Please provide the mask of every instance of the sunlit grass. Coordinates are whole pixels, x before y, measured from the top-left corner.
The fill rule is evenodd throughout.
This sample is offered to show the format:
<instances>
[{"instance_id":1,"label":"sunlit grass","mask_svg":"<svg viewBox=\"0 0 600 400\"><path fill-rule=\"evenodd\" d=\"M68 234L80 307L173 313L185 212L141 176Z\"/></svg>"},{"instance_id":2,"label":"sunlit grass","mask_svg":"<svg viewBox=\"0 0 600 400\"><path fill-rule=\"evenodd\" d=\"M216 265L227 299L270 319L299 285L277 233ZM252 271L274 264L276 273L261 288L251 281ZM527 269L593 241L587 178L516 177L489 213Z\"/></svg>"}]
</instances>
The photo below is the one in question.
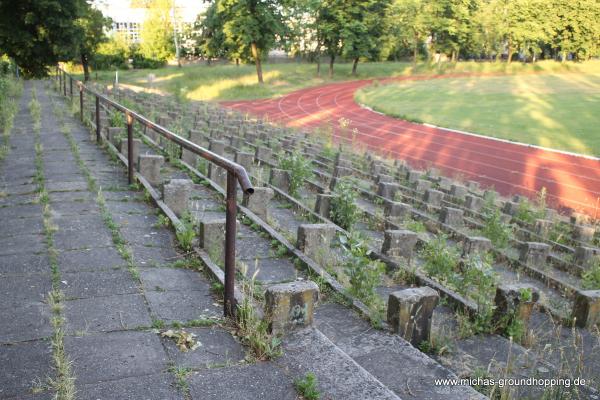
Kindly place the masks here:
<instances>
[{"instance_id":1,"label":"sunlit grass","mask_svg":"<svg viewBox=\"0 0 600 400\"><path fill-rule=\"evenodd\" d=\"M316 73L316 64L298 63L264 64L265 85L257 84L255 65L216 65L208 66L204 64L185 66L181 69L171 66L155 70L137 70L119 71L119 83L137 86L149 90L181 95L194 100L239 100L277 97L302 88L323 84L334 81L405 76L419 74L425 75L469 72L474 73L514 73L538 71L572 70L582 68L573 64L562 64L554 62L544 62L533 64L480 63L470 62L431 64L414 64L406 62L384 62L359 64L357 77L351 75L351 64L335 64L335 75L331 80L327 75L327 63L323 62L320 77ZM98 71L91 75L106 83L114 82L115 71ZM152 82L148 79L151 73L153 77Z\"/></svg>"},{"instance_id":2,"label":"sunlit grass","mask_svg":"<svg viewBox=\"0 0 600 400\"><path fill-rule=\"evenodd\" d=\"M385 85L375 85L364 88L355 94L357 101L387 114L410 120L426 122L441 126L469 131L495 137L586 154L600 156L600 136L598 132L600 121L600 62L592 62L583 64L572 64L563 71L543 70L548 73L536 75L526 74L486 77L452 78L421 81L409 81Z\"/></svg>"}]
</instances>

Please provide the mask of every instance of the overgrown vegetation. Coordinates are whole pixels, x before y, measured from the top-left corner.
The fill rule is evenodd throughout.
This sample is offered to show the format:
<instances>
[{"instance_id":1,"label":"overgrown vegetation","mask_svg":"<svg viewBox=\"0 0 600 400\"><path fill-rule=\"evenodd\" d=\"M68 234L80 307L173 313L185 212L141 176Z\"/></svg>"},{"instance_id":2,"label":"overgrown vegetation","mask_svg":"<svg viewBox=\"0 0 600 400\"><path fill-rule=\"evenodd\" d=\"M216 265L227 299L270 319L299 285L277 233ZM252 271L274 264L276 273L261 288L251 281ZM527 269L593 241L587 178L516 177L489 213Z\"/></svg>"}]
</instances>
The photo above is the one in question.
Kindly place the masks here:
<instances>
[{"instance_id":1,"label":"overgrown vegetation","mask_svg":"<svg viewBox=\"0 0 600 400\"><path fill-rule=\"evenodd\" d=\"M9 150L9 140L10 134L13 124L14 117L17 111L18 101L22 92L22 83L11 75L6 71L0 71L0 132L1 136L0 145L0 162L5 157Z\"/></svg>"},{"instance_id":2,"label":"overgrown vegetation","mask_svg":"<svg viewBox=\"0 0 600 400\"><path fill-rule=\"evenodd\" d=\"M496 248L505 248L509 243L512 237L512 226L503 222L501 218L501 212L497 209L493 208L491 209L487 209L484 215L484 226L481 230L481 234L490 240Z\"/></svg>"},{"instance_id":3,"label":"overgrown vegetation","mask_svg":"<svg viewBox=\"0 0 600 400\"><path fill-rule=\"evenodd\" d=\"M596 257L595 256L590 266L583 272L582 277L582 288L590 290L600 290L600 258Z\"/></svg>"},{"instance_id":4,"label":"overgrown vegetation","mask_svg":"<svg viewBox=\"0 0 600 400\"><path fill-rule=\"evenodd\" d=\"M349 230L352 228L360 216L360 212L355 202L357 195L354 182L351 178L346 177L338 179L333 193L335 196L331 199L330 206L330 217L332 221L344 229Z\"/></svg>"},{"instance_id":5,"label":"overgrown vegetation","mask_svg":"<svg viewBox=\"0 0 600 400\"><path fill-rule=\"evenodd\" d=\"M295 151L288 155L281 157L280 162L280 168L288 171L289 175L289 194L297 198L299 194L298 190L304 186L304 181L313 175L311 163L311 160L307 159L298 151Z\"/></svg>"},{"instance_id":6,"label":"overgrown vegetation","mask_svg":"<svg viewBox=\"0 0 600 400\"><path fill-rule=\"evenodd\" d=\"M281 344L281 340L277 337L269 333L268 321L261 318L257 313L252 302L255 296L255 286L254 279L242 281L242 291L244 294L244 299L242 303L237 305L237 318L236 322L237 334L243 344L249 347L252 353L252 358L258 361L263 360L270 360L279 357L282 353Z\"/></svg>"},{"instance_id":7,"label":"overgrown vegetation","mask_svg":"<svg viewBox=\"0 0 600 400\"><path fill-rule=\"evenodd\" d=\"M316 377L313 372L308 372L303 378L294 380L294 385L297 391L304 400L320 400L320 393L318 389L318 382Z\"/></svg>"}]
</instances>

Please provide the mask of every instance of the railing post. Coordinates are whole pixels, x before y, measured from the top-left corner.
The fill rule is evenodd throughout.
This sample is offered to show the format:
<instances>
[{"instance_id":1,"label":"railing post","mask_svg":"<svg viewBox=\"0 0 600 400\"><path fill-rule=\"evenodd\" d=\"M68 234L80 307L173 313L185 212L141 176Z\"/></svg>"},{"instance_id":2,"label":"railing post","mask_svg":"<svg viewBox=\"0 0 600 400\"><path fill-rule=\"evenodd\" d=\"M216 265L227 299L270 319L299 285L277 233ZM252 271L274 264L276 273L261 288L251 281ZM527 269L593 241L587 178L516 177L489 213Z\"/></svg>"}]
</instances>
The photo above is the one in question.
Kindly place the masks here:
<instances>
[{"instance_id":1,"label":"railing post","mask_svg":"<svg viewBox=\"0 0 600 400\"><path fill-rule=\"evenodd\" d=\"M102 142L101 141L101 136L100 115L100 100L97 94L95 98L96 102L95 106L96 122L96 138L98 143Z\"/></svg>"},{"instance_id":2,"label":"railing post","mask_svg":"<svg viewBox=\"0 0 600 400\"><path fill-rule=\"evenodd\" d=\"M126 115L127 119L127 126L128 148L128 181L131 186L135 181L134 176L133 143L133 117L128 111Z\"/></svg>"},{"instance_id":3,"label":"railing post","mask_svg":"<svg viewBox=\"0 0 600 400\"><path fill-rule=\"evenodd\" d=\"M84 114L83 116L84 110L83 112L84 106L83 90L83 86L82 84L78 84L79 88L80 106L80 119L83 123L84 118Z\"/></svg>"},{"instance_id":4,"label":"railing post","mask_svg":"<svg viewBox=\"0 0 600 400\"><path fill-rule=\"evenodd\" d=\"M63 71L64 76L63 79L63 94L66 98L67 93L66 90L66 72Z\"/></svg>"},{"instance_id":5,"label":"railing post","mask_svg":"<svg viewBox=\"0 0 600 400\"><path fill-rule=\"evenodd\" d=\"M73 100L73 79L70 75L69 78L70 91L71 103Z\"/></svg>"},{"instance_id":6,"label":"railing post","mask_svg":"<svg viewBox=\"0 0 600 400\"><path fill-rule=\"evenodd\" d=\"M227 178L226 207L225 246L225 272L224 315L230 317L235 317L236 311L236 302L234 294L235 276L235 251L236 229L236 215L237 211L236 198L236 175L231 171L227 171Z\"/></svg>"},{"instance_id":7,"label":"railing post","mask_svg":"<svg viewBox=\"0 0 600 400\"><path fill-rule=\"evenodd\" d=\"M62 70L58 69L57 68L57 72L59 83L58 89L59 93L62 86Z\"/></svg>"}]
</instances>

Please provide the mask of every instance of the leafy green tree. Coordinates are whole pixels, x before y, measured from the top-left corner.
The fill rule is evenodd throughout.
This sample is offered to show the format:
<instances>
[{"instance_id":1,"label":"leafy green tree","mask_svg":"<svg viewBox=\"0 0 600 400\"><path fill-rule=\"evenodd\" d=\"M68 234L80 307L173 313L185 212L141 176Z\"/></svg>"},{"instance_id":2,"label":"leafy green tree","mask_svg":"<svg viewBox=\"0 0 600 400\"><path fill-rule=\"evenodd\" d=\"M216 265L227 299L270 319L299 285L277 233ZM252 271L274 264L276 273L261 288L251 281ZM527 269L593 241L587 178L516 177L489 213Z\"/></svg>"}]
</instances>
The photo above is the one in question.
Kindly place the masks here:
<instances>
[{"instance_id":1,"label":"leafy green tree","mask_svg":"<svg viewBox=\"0 0 600 400\"><path fill-rule=\"evenodd\" d=\"M174 37L174 27L172 21L171 12L174 6L173 0L151 0L147 2L148 11L140 32L140 51L143 56L149 59L155 60L164 61L174 56L175 52Z\"/></svg>"},{"instance_id":2,"label":"leafy green tree","mask_svg":"<svg viewBox=\"0 0 600 400\"><path fill-rule=\"evenodd\" d=\"M427 0L394 0L391 5L387 14L388 36L388 40L396 44L392 47L398 48L403 46L412 50L413 60L416 64L418 57L419 47L423 45L426 39L431 33L429 22L430 5Z\"/></svg>"},{"instance_id":3,"label":"leafy green tree","mask_svg":"<svg viewBox=\"0 0 600 400\"><path fill-rule=\"evenodd\" d=\"M284 23L281 11L286 4L282 1L272 0L216 0L217 10L224 22L223 29L225 40L231 54L240 58L253 60L256 66L258 82L263 84L262 59L274 46L280 38L287 36L288 30Z\"/></svg>"},{"instance_id":4,"label":"leafy green tree","mask_svg":"<svg viewBox=\"0 0 600 400\"><path fill-rule=\"evenodd\" d=\"M552 41L553 48L560 54L563 61L567 59L567 54L572 53L577 60L585 60L598 53L600 42L600 3L596 0L575 0L571 1L557 0L552 1L552 9L557 18Z\"/></svg>"},{"instance_id":5,"label":"leafy green tree","mask_svg":"<svg viewBox=\"0 0 600 400\"><path fill-rule=\"evenodd\" d=\"M79 44L79 58L83 67L84 73L84 80L89 81L89 62L90 58L93 58L100 44L106 40L104 29L110 26L111 20L104 17L100 10L90 7L87 11L87 13L77 20L77 23L81 29L82 33Z\"/></svg>"},{"instance_id":6,"label":"leafy green tree","mask_svg":"<svg viewBox=\"0 0 600 400\"><path fill-rule=\"evenodd\" d=\"M344 10L343 14L343 21L341 33L342 45L342 52L343 56L353 60L352 75L356 75L358 62L361 57L371 59L375 58L379 51L382 39L386 28L385 21L385 15L390 2L387 0L363 0L351 2Z\"/></svg>"},{"instance_id":7,"label":"leafy green tree","mask_svg":"<svg viewBox=\"0 0 600 400\"><path fill-rule=\"evenodd\" d=\"M53 65L60 61L70 60L76 57L79 53L80 40L82 36L82 27L75 22L88 12L90 5L84 0L28 0L10 1L2 0L0 4L0 53L4 52L14 59L24 72L30 76L43 76L47 74L49 65Z\"/></svg>"},{"instance_id":8,"label":"leafy green tree","mask_svg":"<svg viewBox=\"0 0 600 400\"><path fill-rule=\"evenodd\" d=\"M333 77L333 69L336 56L341 52L342 34L343 25L345 21L344 14L345 2L342 0L323 0L320 5L317 12L317 39L320 47L324 47L326 53L329 57L329 77Z\"/></svg>"}]
</instances>

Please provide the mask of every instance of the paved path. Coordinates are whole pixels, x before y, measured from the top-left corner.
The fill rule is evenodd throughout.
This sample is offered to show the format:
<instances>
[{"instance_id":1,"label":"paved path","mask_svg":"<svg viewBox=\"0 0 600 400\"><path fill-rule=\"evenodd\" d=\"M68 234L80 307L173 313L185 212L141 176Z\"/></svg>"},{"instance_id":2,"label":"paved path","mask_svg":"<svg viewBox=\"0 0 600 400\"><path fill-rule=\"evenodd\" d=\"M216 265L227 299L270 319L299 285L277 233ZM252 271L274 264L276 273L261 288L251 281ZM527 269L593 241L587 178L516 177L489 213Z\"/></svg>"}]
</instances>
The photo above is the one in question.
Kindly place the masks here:
<instances>
[{"instance_id":1,"label":"paved path","mask_svg":"<svg viewBox=\"0 0 600 400\"><path fill-rule=\"evenodd\" d=\"M586 212L593 216L600 216L600 161L533 147L516 144L398 120L361 107L354 100L354 92L371 81L357 81L331 84L297 91L280 98L254 101L226 102L225 106L258 115L295 127L315 128L331 121L336 128L341 117L351 120L350 129L356 128L359 132L357 139L382 154L407 160L411 165L423 168L434 166L440 169L448 176L460 175L494 188L503 195L522 194L532 197L543 187L547 187L549 202L553 205ZM338 135L345 135L336 129Z\"/></svg>"},{"instance_id":2,"label":"paved path","mask_svg":"<svg viewBox=\"0 0 600 400\"><path fill-rule=\"evenodd\" d=\"M222 307L212 294L210 283L202 274L189 269L175 268L174 262L186 259L178 252L172 231L157 224L156 210L145 202L142 193L129 189L123 167L110 161L106 153L90 140L89 133L63 110L56 113L62 102L53 98L43 82L26 82L10 143L11 151L0 166L0 315L0 399L52 399L56 388L50 381L60 381L54 357L63 346L67 359L71 361L77 399L213 399L224 395L216 384L235 373L229 393L245 392L248 382L265 382L252 394L259 399L269 387L271 398L294 398L294 390L279 370L266 364L244 365L245 351L229 332L217 326L191 327L220 316ZM181 320L188 331L195 333L202 346L194 352L181 353L170 339L161 338L156 328ZM34 87L41 106L41 128L37 136L27 106ZM50 307L50 292L59 293L58 307ZM47 200L41 200L38 192L43 187L48 194ZM59 336L59 346L52 343Z\"/></svg>"}]
</instances>

